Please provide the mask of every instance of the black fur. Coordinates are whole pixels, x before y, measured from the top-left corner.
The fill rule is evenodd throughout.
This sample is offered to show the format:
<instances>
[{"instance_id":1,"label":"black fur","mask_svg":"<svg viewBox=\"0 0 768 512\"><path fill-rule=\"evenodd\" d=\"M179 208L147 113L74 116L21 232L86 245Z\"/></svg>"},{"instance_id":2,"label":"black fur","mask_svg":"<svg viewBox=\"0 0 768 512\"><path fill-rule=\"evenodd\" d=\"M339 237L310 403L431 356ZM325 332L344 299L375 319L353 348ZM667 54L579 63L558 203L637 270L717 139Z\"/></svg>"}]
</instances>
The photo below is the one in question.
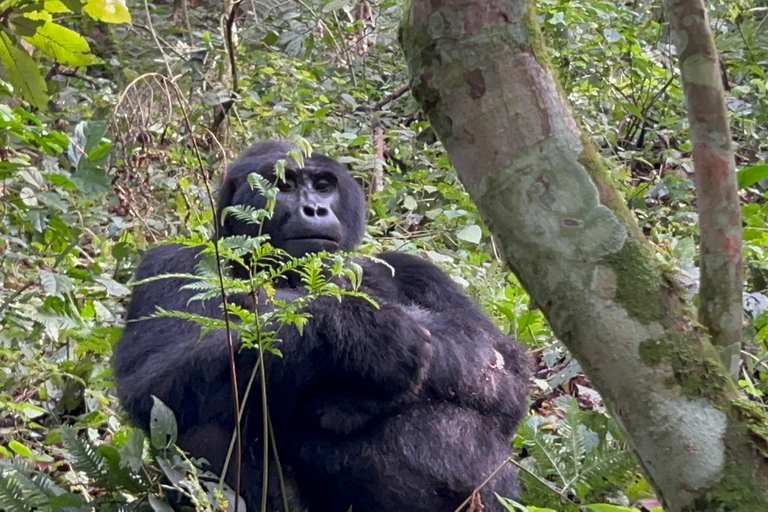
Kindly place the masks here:
<instances>
[{"instance_id":1,"label":"black fur","mask_svg":"<svg viewBox=\"0 0 768 512\"><path fill-rule=\"evenodd\" d=\"M458 286L436 266L417 257L400 253L384 253L379 256L389 265L360 259L364 274L362 290L379 302L379 310L359 298L318 298L307 307L312 317L302 334L293 328L281 331L283 357L266 358L270 414L291 496L291 506L312 511L345 511L352 505L355 512L393 510L411 512L453 510L509 456L509 440L525 409L528 375L527 360L520 346L500 332ZM114 365L119 398L131 417L146 430L153 393L175 410L180 430L179 445L197 456L205 456L219 472L234 425L226 339L222 331L211 332L199 341L199 328L182 320L166 318L129 322L116 349ZM364 228L364 201L360 189L341 165L316 153L296 170L295 183L279 195L274 217L262 226L277 246L289 247L296 254L338 248L351 251L360 241ZM262 207L265 200L251 190L245 179L250 172L271 173L275 161L285 157L290 145L271 142L253 145L231 168L220 193L219 210L236 203ZM148 315L157 307L221 317L219 301L188 302L194 292L179 289L186 280L173 278L137 285L128 312L129 321ZM257 392L253 392L244 428L245 444L242 491L250 510L259 509L261 488L261 408ZM137 279L168 273L193 272L200 250L172 244L151 249L137 271ZM519 491L514 467L507 465L480 492L486 511L503 511L493 493L515 498ZM243 389L257 358L255 350L239 351L235 360ZM222 236L256 232L230 217L221 229ZM279 488L274 478L270 478L268 511L282 508ZM317 176L331 172L337 185L315 187ZM301 290L285 288L278 291L288 298Z\"/></svg>"}]
</instances>

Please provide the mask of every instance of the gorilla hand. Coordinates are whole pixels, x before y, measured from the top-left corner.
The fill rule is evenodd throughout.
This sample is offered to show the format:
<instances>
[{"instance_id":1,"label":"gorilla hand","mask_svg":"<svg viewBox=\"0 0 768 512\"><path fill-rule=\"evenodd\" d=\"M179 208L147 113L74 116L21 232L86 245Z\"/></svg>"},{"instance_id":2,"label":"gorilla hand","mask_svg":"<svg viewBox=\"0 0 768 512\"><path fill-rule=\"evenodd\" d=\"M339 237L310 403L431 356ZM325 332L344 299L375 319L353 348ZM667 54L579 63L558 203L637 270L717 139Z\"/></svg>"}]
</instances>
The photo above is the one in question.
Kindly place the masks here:
<instances>
[{"instance_id":1,"label":"gorilla hand","mask_svg":"<svg viewBox=\"0 0 768 512\"><path fill-rule=\"evenodd\" d=\"M334 365L344 373L372 386L378 397L394 397L402 393L418 390L428 373L432 355L429 331L424 327L423 310L382 301L377 309L367 301L358 297L346 296L340 301L332 297L321 297L312 302L308 308L317 332L323 333Z\"/></svg>"}]
</instances>

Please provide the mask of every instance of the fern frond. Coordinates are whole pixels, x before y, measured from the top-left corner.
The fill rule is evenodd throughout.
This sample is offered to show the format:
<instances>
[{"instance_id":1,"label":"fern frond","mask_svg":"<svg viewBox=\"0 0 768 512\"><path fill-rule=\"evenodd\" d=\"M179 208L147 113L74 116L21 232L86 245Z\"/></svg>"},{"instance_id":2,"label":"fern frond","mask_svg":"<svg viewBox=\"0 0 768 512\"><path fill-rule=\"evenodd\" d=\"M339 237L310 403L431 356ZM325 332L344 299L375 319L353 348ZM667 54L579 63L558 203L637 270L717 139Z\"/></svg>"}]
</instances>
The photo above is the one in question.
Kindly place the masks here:
<instances>
[{"instance_id":1,"label":"fern frond","mask_svg":"<svg viewBox=\"0 0 768 512\"><path fill-rule=\"evenodd\" d=\"M578 403L575 399L570 399L566 404L564 411L564 416L563 421L560 426L560 430L563 436L566 449L563 454L564 463L564 468L567 468L567 479L564 483L577 480L582 468L584 460L588 452L586 436L593 432L583 424Z\"/></svg>"},{"instance_id":2,"label":"fern frond","mask_svg":"<svg viewBox=\"0 0 768 512\"><path fill-rule=\"evenodd\" d=\"M231 216L240 221L254 225L260 225L267 219L271 218L271 214L269 211L262 209L258 209L248 205L233 205L224 209L222 213L222 222L226 217Z\"/></svg>"},{"instance_id":3,"label":"fern frond","mask_svg":"<svg viewBox=\"0 0 768 512\"><path fill-rule=\"evenodd\" d=\"M36 505L28 502L25 498L23 485L19 482L19 473L13 469L5 465L0 471L0 508L6 512L27 512L33 509Z\"/></svg>"},{"instance_id":4,"label":"fern frond","mask_svg":"<svg viewBox=\"0 0 768 512\"><path fill-rule=\"evenodd\" d=\"M213 329L226 328L226 322L222 319L218 319L203 315L196 314L178 310L168 310L158 307L155 312L147 317L145 318L164 318L168 317L186 320L208 329Z\"/></svg>"},{"instance_id":5,"label":"fern frond","mask_svg":"<svg viewBox=\"0 0 768 512\"><path fill-rule=\"evenodd\" d=\"M627 481L634 476L638 468L636 459L632 453L628 451L613 451L598 459L590 462L584 468L578 478L578 482L585 485L592 490L599 489L605 486L606 482L622 483Z\"/></svg>"},{"instance_id":6,"label":"fern frond","mask_svg":"<svg viewBox=\"0 0 768 512\"><path fill-rule=\"evenodd\" d=\"M62 443L73 459L73 464L77 470L82 471L90 480L97 481L106 476L106 463L105 459L97 454L95 448L87 439L78 437L76 431L72 428L64 425L61 429L61 437Z\"/></svg>"}]
</instances>

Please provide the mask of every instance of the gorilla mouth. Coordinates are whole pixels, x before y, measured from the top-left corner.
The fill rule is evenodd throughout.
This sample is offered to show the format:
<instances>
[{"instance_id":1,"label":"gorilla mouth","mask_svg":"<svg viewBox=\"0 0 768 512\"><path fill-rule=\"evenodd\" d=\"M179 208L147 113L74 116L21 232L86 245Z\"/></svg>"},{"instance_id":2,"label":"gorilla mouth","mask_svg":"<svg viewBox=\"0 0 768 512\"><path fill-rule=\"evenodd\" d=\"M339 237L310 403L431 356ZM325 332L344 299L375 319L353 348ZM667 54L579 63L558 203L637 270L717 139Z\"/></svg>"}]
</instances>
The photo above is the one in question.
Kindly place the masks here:
<instances>
[{"instance_id":1,"label":"gorilla mouth","mask_svg":"<svg viewBox=\"0 0 768 512\"><path fill-rule=\"evenodd\" d=\"M289 241L320 241L331 242L337 244L340 242L340 238L332 236L318 234L316 235L302 236L289 239Z\"/></svg>"}]
</instances>

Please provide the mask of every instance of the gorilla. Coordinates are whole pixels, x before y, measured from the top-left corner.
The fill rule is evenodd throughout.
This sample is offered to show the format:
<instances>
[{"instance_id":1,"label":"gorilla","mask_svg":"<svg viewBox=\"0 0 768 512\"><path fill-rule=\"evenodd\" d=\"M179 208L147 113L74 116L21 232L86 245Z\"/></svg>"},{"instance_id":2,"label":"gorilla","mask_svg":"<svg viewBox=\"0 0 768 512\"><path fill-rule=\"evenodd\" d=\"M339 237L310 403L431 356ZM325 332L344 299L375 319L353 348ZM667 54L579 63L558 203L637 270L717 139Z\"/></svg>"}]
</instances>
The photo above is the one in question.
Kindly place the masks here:
<instances>
[{"instance_id":1,"label":"gorilla","mask_svg":"<svg viewBox=\"0 0 768 512\"><path fill-rule=\"evenodd\" d=\"M469 297L438 267L416 256L386 251L375 258L355 260L364 268L360 290L377 301L378 307L359 297L318 297L305 307L311 318L302 331L287 328L280 331L282 357L265 355L269 412L291 508L312 512L377 511L434 512L454 510L500 467L479 493L486 512L505 510L493 494L514 498L520 493L514 466L504 463L510 453L509 439L524 413L528 384L528 359L519 345L504 335ZM138 425L148 430L153 394L175 411L179 430L178 445L196 457L205 457L220 473L234 427L227 338L222 329L200 336L199 326L180 318L146 318L159 307L222 318L221 300L190 301L196 292L180 288L190 280L172 276L136 285L128 310L128 322L115 350L114 365L117 393L123 407ZM253 172L275 180L275 162L286 159L286 178L280 183L273 215L260 226L273 245L296 257L321 251L351 251L360 244L365 228L365 204L362 190L340 163L315 152L300 167L288 158L290 143L273 141L254 144L230 168L219 194L218 213L233 204L263 208L267 200L250 186L246 178ZM251 511L261 506L262 469L261 406L258 392L251 392L243 427L242 497ZM165 274L193 273L202 249L163 244L148 251L136 272L137 281ZM258 350L239 350L235 360L241 394L258 359ZM220 236L257 235L260 228L228 215L220 228ZM282 509L283 498L274 466L269 470L267 510ZM287 280L277 288L277 297L288 299L302 295L300 284Z\"/></svg>"}]
</instances>

